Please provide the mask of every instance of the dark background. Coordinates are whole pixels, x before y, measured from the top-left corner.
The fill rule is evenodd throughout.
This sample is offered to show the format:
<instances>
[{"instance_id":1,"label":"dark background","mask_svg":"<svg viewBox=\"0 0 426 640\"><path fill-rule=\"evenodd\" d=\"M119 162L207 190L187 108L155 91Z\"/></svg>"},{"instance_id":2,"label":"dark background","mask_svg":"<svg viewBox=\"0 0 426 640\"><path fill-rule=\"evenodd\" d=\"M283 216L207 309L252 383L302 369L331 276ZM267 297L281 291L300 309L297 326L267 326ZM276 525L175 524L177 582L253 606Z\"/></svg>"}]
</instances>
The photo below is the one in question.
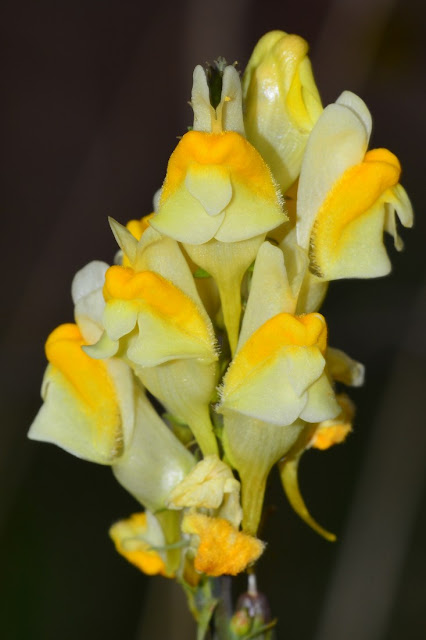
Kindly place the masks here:
<instances>
[{"instance_id":1,"label":"dark background","mask_svg":"<svg viewBox=\"0 0 426 640\"><path fill-rule=\"evenodd\" d=\"M106 532L112 522L138 509L136 503L115 483L109 469L80 461L55 447L27 441L26 432L40 405L39 389L45 365L43 346L47 334L58 324L73 320L70 287L73 274L91 259L111 260L116 248L106 220L109 214L122 223L150 212L152 196L163 180L168 157L191 119L189 100L193 66L222 55L244 67L256 41L265 31L276 28L302 35L310 42L315 75L324 103L333 102L344 88L358 92L367 103L374 118L373 147L386 146L398 155L404 168L403 181L417 214L415 230L403 232L407 251L397 255L391 248L394 271L388 279L333 283L324 311L329 323L331 342L366 364L366 387L351 393L358 406L355 431L346 444L326 453L308 452L301 466L301 484L307 502L318 521L339 534L335 546L320 539L290 511L273 476L267 503L272 506L264 534L270 545L259 565L259 587L268 593L274 614L280 617L279 640L413 640L426 637L426 522L425 495L426 425L424 405L426 399L425 180L426 47L425 4L419 0L349 0L292 2L265 0L154 2L106 0L5 0L0 6L1 56L1 261L3 310L1 316L2 419L0 449L0 638L7 640L98 640L156 638L179 640L194 637L178 592L165 579L148 579L116 555Z\"/></svg>"}]
</instances>

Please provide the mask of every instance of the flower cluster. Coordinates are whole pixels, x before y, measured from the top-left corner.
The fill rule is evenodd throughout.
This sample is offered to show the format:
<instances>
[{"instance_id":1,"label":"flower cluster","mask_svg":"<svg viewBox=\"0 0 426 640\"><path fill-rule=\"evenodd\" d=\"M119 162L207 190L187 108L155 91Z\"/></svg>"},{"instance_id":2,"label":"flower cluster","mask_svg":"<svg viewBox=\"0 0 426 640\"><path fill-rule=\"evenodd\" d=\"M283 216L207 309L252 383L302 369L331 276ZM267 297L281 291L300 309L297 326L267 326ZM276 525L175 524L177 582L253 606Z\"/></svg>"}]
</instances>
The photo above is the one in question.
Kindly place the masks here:
<instances>
[{"instance_id":1,"label":"flower cluster","mask_svg":"<svg viewBox=\"0 0 426 640\"><path fill-rule=\"evenodd\" d=\"M114 266L93 261L76 274L72 286L76 323L62 325L53 331L46 343L47 368L42 389L44 403L30 429L29 437L53 443L86 460L110 466L119 483L139 501L144 511L114 525L109 531L118 551L145 573L174 577L195 588L206 576L235 575L254 563L265 549L257 536L268 475L278 465L284 491L297 514L330 541L335 537L312 519L299 492L297 473L300 457L309 446L324 449L343 440L350 431L355 407L339 385L359 386L363 381L363 367L341 351L329 346L326 319L318 312L330 281L343 278L368 278L386 275L391 268L383 240L384 231L392 234L397 250L402 248L395 217L406 227L412 226L411 204L399 181L401 169L397 158L387 149L368 150L372 118L362 99L347 91L323 109L303 38L276 31L266 34L256 46L242 78L234 67L220 62L210 69L195 68L192 94L193 126L180 140L170 158L162 188L155 199L153 214L123 226L114 220L109 222L120 249Z\"/></svg>"}]
</instances>

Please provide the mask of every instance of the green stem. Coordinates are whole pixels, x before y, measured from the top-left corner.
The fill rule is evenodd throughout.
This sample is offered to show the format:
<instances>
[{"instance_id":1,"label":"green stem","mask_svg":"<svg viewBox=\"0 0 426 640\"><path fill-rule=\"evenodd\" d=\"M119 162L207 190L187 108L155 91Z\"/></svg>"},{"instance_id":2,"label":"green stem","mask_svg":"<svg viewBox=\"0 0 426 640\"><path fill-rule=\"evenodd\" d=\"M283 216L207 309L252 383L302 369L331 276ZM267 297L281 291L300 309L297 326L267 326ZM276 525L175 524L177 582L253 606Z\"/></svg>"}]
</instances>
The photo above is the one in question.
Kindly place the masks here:
<instances>
[{"instance_id":1,"label":"green stem","mask_svg":"<svg viewBox=\"0 0 426 640\"><path fill-rule=\"evenodd\" d=\"M229 343L231 350L231 354L235 353L238 341L239 330L241 311L241 279L237 282L233 279L226 278L217 281L221 302L224 322L228 336Z\"/></svg>"},{"instance_id":2,"label":"green stem","mask_svg":"<svg viewBox=\"0 0 426 640\"><path fill-rule=\"evenodd\" d=\"M213 426L211 422L208 406L202 406L192 412L188 412L187 421L190 428L195 437L204 457L211 455L219 455L218 444L213 430Z\"/></svg>"},{"instance_id":3,"label":"green stem","mask_svg":"<svg viewBox=\"0 0 426 640\"><path fill-rule=\"evenodd\" d=\"M267 477L269 471L269 467L265 473L261 473L259 469L254 473L244 474L242 486L242 497L243 519L242 525L244 532L252 536L256 536L257 531L261 517Z\"/></svg>"},{"instance_id":4,"label":"green stem","mask_svg":"<svg viewBox=\"0 0 426 640\"><path fill-rule=\"evenodd\" d=\"M189 608L197 624L197 640L206 640L210 628L212 617L218 604L218 600L213 591L212 578L205 576L196 587L192 587L184 582L181 582L187 596Z\"/></svg>"},{"instance_id":5,"label":"green stem","mask_svg":"<svg viewBox=\"0 0 426 640\"><path fill-rule=\"evenodd\" d=\"M234 640L230 630L230 621L232 614L231 587L231 576L221 576L221 577L214 579L213 586L215 594L218 600L213 619L214 627L213 640Z\"/></svg>"}]
</instances>

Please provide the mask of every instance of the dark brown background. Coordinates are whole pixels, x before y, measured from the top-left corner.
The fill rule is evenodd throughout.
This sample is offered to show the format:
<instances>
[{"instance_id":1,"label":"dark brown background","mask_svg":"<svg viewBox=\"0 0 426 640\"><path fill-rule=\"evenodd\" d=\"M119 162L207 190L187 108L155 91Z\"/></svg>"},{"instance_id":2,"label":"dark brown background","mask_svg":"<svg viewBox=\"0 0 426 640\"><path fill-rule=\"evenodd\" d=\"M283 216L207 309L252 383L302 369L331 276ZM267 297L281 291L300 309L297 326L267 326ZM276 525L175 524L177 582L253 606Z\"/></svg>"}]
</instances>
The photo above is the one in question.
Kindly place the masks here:
<instances>
[{"instance_id":1,"label":"dark brown background","mask_svg":"<svg viewBox=\"0 0 426 640\"><path fill-rule=\"evenodd\" d=\"M392 254L394 273L385 280L334 283L324 310L329 323L331 342L367 364L367 385L352 394L359 407L355 433L345 445L327 453L307 453L302 466L301 485L314 516L340 535L336 546L319 539L290 511L274 476L267 502L273 507L264 532L270 546L259 566L259 587L269 593L273 612L280 617L279 640L415 640L426 636L426 524L424 472L426 456L425 402L426 398L425 184L426 40L424 3L419 0L349 0L293 2L262 0L156 2L151 3L111 0L3 0L0 10L2 99L1 106L2 331L2 419L0 449L0 638L7 640L97 640L159 638L179 640L193 637L179 595L164 579L147 579L116 555L106 533L110 523L138 508L114 481L109 469L82 462L54 447L26 441L26 432L40 405L39 389L44 367L43 342L55 325L72 319L70 284L75 271L93 258L110 261L116 248L107 223L108 214L123 222L151 211L151 198L163 179L168 156L191 119L189 99L193 66L222 55L245 66L254 43L266 30L277 28L300 34L310 41L315 74L325 103L335 100L343 89L356 90L366 101L374 116L373 146L387 146L399 156L404 168L403 182L414 203L417 219L415 231L403 233L407 247L403 255Z\"/></svg>"}]
</instances>

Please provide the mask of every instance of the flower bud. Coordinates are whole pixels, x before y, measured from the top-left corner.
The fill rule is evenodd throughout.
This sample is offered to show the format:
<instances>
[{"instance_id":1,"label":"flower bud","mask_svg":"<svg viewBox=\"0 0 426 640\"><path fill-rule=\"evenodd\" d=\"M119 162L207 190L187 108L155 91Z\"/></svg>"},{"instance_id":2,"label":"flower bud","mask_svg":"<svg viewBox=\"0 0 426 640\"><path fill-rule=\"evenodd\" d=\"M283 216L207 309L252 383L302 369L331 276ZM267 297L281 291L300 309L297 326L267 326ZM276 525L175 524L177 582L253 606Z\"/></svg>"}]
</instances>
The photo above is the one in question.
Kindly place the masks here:
<instances>
[{"instance_id":1,"label":"flower bud","mask_svg":"<svg viewBox=\"0 0 426 640\"><path fill-rule=\"evenodd\" d=\"M309 46L301 37L278 31L272 31L263 36L255 47L244 74L243 83L243 92L245 104L245 123L247 138L255 146L269 166L284 194L299 175L304 149L310 132L322 110L321 101L313 78L310 61L307 56Z\"/></svg>"}]
</instances>

